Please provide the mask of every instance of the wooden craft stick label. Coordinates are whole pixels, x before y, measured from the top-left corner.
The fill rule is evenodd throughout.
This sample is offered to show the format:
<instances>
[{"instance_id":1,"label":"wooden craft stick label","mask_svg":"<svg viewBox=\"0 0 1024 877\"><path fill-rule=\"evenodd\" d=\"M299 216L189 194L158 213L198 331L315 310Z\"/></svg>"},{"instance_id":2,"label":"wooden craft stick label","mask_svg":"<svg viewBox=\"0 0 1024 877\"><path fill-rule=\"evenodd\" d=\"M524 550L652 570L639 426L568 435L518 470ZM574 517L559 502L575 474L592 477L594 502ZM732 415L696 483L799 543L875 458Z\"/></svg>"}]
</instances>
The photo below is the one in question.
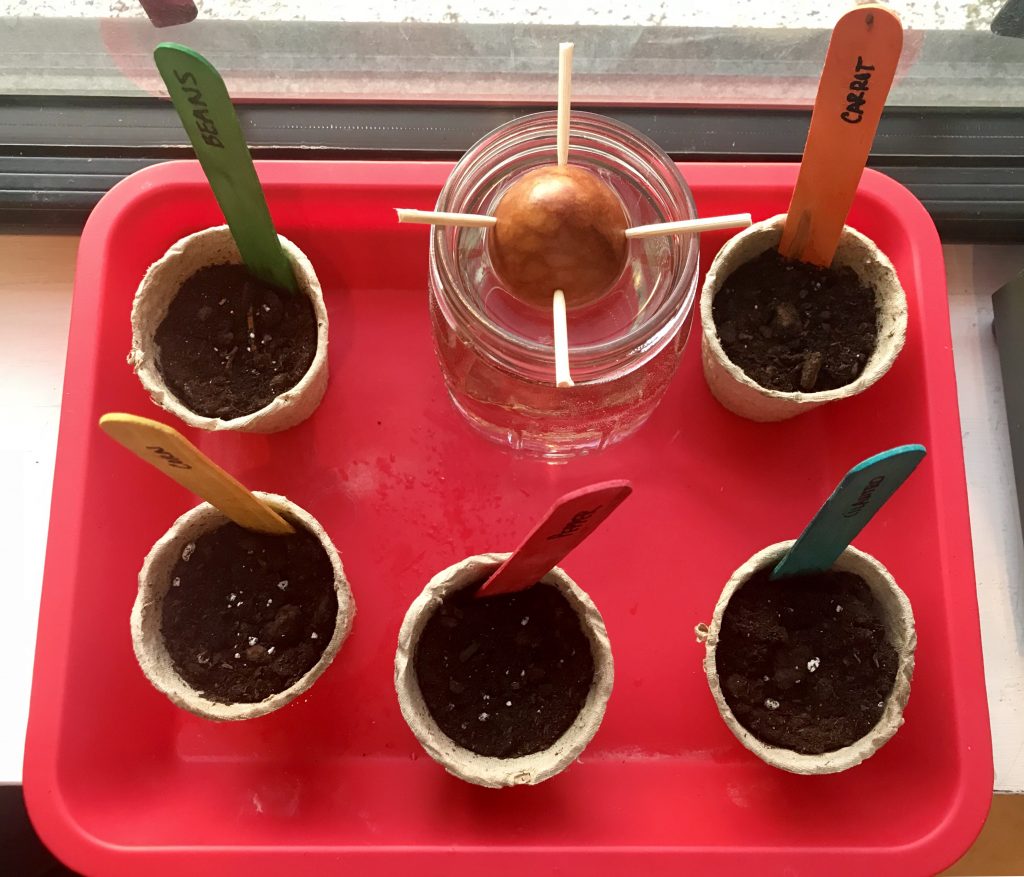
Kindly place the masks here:
<instances>
[{"instance_id":1,"label":"wooden craft stick label","mask_svg":"<svg viewBox=\"0 0 1024 877\"><path fill-rule=\"evenodd\" d=\"M870 82L875 66L866 64L862 56L858 56L855 68L849 84L849 92L846 96L847 105L845 110L841 113L840 118L850 124L857 124L862 121L864 113L864 107L867 101L866 95L870 88Z\"/></svg>"},{"instance_id":2,"label":"wooden craft stick label","mask_svg":"<svg viewBox=\"0 0 1024 877\"><path fill-rule=\"evenodd\" d=\"M560 498L514 553L500 566L478 591L481 596L495 595L530 586L545 575L562 560L569 551L592 533L632 491L628 481L617 480L598 483L567 494Z\"/></svg>"}]
</instances>

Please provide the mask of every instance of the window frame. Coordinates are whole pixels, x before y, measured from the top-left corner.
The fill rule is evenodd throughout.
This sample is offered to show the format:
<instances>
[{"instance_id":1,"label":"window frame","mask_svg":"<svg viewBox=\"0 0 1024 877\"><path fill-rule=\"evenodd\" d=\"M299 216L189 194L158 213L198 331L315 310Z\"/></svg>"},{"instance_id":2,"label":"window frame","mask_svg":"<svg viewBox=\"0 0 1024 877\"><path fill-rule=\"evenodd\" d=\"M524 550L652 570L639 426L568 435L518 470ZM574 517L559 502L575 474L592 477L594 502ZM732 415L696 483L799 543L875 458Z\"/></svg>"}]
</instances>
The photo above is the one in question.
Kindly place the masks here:
<instances>
[{"instance_id":1,"label":"window frame","mask_svg":"<svg viewBox=\"0 0 1024 877\"><path fill-rule=\"evenodd\" d=\"M95 203L119 180L146 165L193 155L170 103L156 98L0 97L0 232L79 232ZM924 203L946 242L1021 242L1024 238L1024 115L1017 110L984 108L889 107L883 116L868 165L906 185ZM255 159L350 160L453 160L495 126L537 109L534 105L476 106L469 104L243 103L237 108ZM805 142L810 110L700 107L633 107L589 105L587 110L607 114L642 131L679 161L798 161Z\"/></svg>"}]
</instances>

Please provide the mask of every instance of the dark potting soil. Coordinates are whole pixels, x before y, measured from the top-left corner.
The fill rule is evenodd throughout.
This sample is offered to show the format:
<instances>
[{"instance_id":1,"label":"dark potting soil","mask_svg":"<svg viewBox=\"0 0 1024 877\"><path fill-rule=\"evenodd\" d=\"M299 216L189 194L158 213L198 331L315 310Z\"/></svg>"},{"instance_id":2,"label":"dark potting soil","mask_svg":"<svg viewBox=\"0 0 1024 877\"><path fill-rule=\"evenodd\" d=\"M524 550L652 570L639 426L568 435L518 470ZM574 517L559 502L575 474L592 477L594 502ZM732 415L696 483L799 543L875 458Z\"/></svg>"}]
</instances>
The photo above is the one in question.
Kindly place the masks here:
<instances>
[{"instance_id":1,"label":"dark potting soil","mask_svg":"<svg viewBox=\"0 0 1024 877\"><path fill-rule=\"evenodd\" d=\"M590 644L575 610L556 587L539 583L524 591L475 599L476 585L449 595L425 625L415 651L414 666L426 706L442 730L458 744L481 755L510 759L547 749L573 724L585 702L593 679L594 667Z\"/></svg>"},{"instance_id":2,"label":"dark potting soil","mask_svg":"<svg viewBox=\"0 0 1024 877\"><path fill-rule=\"evenodd\" d=\"M268 405L275 397L295 386L308 370L317 349L317 322L312 303L305 294L284 292L252 276L243 265L227 264L204 267L187 279L171 303L154 337L159 349L158 368L171 391L191 410L203 416L230 419L250 414Z\"/></svg>"},{"instance_id":3,"label":"dark potting soil","mask_svg":"<svg viewBox=\"0 0 1024 877\"><path fill-rule=\"evenodd\" d=\"M752 379L765 388L787 392L817 392L841 387L856 381L877 345L877 312L874 291L863 285L851 268L824 268L785 259L773 248L733 271L713 300L713 317L725 355Z\"/></svg>"},{"instance_id":4,"label":"dark potting soil","mask_svg":"<svg viewBox=\"0 0 1024 877\"><path fill-rule=\"evenodd\" d=\"M837 750L863 737L878 721L893 687L898 665L898 653L887 640L880 607L864 580L854 574L836 571L771 581L769 568L758 572L732 596L724 614L715 658L725 700L741 724L763 742L805 754L817 754Z\"/></svg>"},{"instance_id":5,"label":"dark potting soil","mask_svg":"<svg viewBox=\"0 0 1024 877\"><path fill-rule=\"evenodd\" d=\"M212 700L227 703L254 703L289 687L317 663L334 632L338 607L331 562L318 539L298 525L295 535L259 534L229 522L186 545L172 572L172 582L163 603L161 631L176 670L188 684Z\"/></svg>"}]
</instances>

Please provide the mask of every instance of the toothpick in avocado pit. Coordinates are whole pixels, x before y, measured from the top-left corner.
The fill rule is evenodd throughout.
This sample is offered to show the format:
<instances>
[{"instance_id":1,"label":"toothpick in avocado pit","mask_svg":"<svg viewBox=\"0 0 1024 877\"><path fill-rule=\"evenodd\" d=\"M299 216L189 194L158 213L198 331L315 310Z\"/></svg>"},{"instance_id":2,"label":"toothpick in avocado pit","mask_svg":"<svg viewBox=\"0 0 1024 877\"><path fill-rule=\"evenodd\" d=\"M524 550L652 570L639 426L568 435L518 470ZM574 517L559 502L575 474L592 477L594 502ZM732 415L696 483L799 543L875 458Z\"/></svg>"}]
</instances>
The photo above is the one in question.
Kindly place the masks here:
<instances>
[{"instance_id":1,"label":"toothpick in avocado pit","mask_svg":"<svg viewBox=\"0 0 1024 877\"><path fill-rule=\"evenodd\" d=\"M574 43L562 43L559 47L559 66L557 108L556 151L558 167L563 168L568 165L569 141L571 114L571 82L572 62ZM553 291L552 304L556 386L560 388L569 388L574 386L570 368L567 320L565 297L563 290L557 289Z\"/></svg>"},{"instance_id":2,"label":"toothpick in avocado pit","mask_svg":"<svg viewBox=\"0 0 1024 877\"><path fill-rule=\"evenodd\" d=\"M752 218L750 213L742 213L712 217L706 217L631 227L625 230L625 236L630 239L636 239L660 236L671 234L688 234L735 228L746 228L752 224Z\"/></svg>"},{"instance_id":3,"label":"toothpick in avocado pit","mask_svg":"<svg viewBox=\"0 0 1024 877\"><path fill-rule=\"evenodd\" d=\"M624 270L628 253L628 239L697 232L750 226L750 214L702 218L630 227L620 199L605 181L583 166L569 164L571 121L571 89L574 43L561 43L559 49L559 71L556 119L556 164L538 167L525 173L502 194L493 215L397 209L398 222L488 229L488 250L494 269L511 295L537 307L550 307L553 288L562 288L569 309L588 305L609 292ZM551 227L558 227L558 235L550 234Z\"/></svg>"},{"instance_id":4,"label":"toothpick in avocado pit","mask_svg":"<svg viewBox=\"0 0 1024 877\"><path fill-rule=\"evenodd\" d=\"M243 485L201 452L174 428L150 419L123 413L107 413L100 418L99 425L110 437L179 484L207 501L239 526L264 533L283 535L294 533L294 527L266 503L255 496Z\"/></svg>"},{"instance_id":5,"label":"toothpick in avocado pit","mask_svg":"<svg viewBox=\"0 0 1024 877\"><path fill-rule=\"evenodd\" d=\"M625 230L624 234L627 239L638 239L676 234L689 234L735 228L745 228L752 224L751 214L746 213L709 217L705 217L630 227ZM423 224L453 227L480 228L493 228L497 222L497 217L485 214L431 211L405 208L395 208L399 223L408 224Z\"/></svg>"},{"instance_id":6,"label":"toothpick in avocado pit","mask_svg":"<svg viewBox=\"0 0 1024 877\"><path fill-rule=\"evenodd\" d=\"M556 148L557 162L558 166L565 167L568 163L571 113L571 87L574 44L569 42L559 44L559 60L557 106Z\"/></svg>"},{"instance_id":7,"label":"toothpick in avocado pit","mask_svg":"<svg viewBox=\"0 0 1024 877\"><path fill-rule=\"evenodd\" d=\"M489 215L430 211L403 208L395 208L399 223L428 224L432 225L474 228L486 228L493 227L497 221L495 217Z\"/></svg>"},{"instance_id":8,"label":"toothpick in avocado pit","mask_svg":"<svg viewBox=\"0 0 1024 877\"><path fill-rule=\"evenodd\" d=\"M561 290L555 290L553 297L553 338L554 344L556 385L561 388L566 388L574 386L570 371L566 308L564 294Z\"/></svg>"},{"instance_id":9,"label":"toothpick in avocado pit","mask_svg":"<svg viewBox=\"0 0 1024 877\"><path fill-rule=\"evenodd\" d=\"M555 139L555 162L533 167L515 178L498 197L492 215L398 210L399 221L483 228L489 262L503 289L512 297L529 306L549 311L552 316L556 386L572 388L566 313L598 303L624 280L632 239L746 226L752 222L749 213L631 227L623 201L606 176L584 165L570 163L571 120L572 42L560 46Z\"/></svg>"}]
</instances>

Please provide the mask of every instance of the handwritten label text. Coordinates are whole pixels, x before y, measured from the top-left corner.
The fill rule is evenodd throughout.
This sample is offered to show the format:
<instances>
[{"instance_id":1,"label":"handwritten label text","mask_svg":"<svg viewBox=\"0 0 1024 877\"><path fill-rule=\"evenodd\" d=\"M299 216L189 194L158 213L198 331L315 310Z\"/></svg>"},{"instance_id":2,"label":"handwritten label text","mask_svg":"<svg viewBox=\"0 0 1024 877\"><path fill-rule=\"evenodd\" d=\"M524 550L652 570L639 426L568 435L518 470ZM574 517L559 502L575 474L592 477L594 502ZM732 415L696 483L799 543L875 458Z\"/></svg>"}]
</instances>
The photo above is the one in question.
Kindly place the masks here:
<instances>
[{"instance_id":1,"label":"handwritten label text","mask_svg":"<svg viewBox=\"0 0 1024 877\"><path fill-rule=\"evenodd\" d=\"M553 535L547 537L548 541L564 538L572 535L579 531L602 506L599 506L593 509L577 512L566 524L561 531Z\"/></svg>"},{"instance_id":2,"label":"handwritten label text","mask_svg":"<svg viewBox=\"0 0 1024 877\"><path fill-rule=\"evenodd\" d=\"M885 480L885 476L879 475L869 481L857 499L843 515L844 518L851 518L861 513L870 501L872 496L875 491Z\"/></svg>"},{"instance_id":3,"label":"handwritten label text","mask_svg":"<svg viewBox=\"0 0 1024 877\"><path fill-rule=\"evenodd\" d=\"M857 124L862 121L866 99L866 94L869 90L871 74L875 69L875 65L865 65L863 57L858 56L855 71L849 84L850 92L846 95L847 107L841 114L841 120L851 124Z\"/></svg>"},{"instance_id":4,"label":"handwritten label text","mask_svg":"<svg viewBox=\"0 0 1024 877\"><path fill-rule=\"evenodd\" d=\"M159 457L165 461L167 465L173 468L184 469L191 469L191 466L160 446L146 446L147 450L151 451L155 456Z\"/></svg>"},{"instance_id":5,"label":"handwritten label text","mask_svg":"<svg viewBox=\"0 0 1024 877\"><path fill-rule=\"evenodd\" d=\"M219 148L223 148L217 128L209 114L207 105L198 86L198 82L194 74L187 71L183 73L175 70L174 74L193 108L192 113L201 137L207 144Z\"/></svg>"}]
</instances>

